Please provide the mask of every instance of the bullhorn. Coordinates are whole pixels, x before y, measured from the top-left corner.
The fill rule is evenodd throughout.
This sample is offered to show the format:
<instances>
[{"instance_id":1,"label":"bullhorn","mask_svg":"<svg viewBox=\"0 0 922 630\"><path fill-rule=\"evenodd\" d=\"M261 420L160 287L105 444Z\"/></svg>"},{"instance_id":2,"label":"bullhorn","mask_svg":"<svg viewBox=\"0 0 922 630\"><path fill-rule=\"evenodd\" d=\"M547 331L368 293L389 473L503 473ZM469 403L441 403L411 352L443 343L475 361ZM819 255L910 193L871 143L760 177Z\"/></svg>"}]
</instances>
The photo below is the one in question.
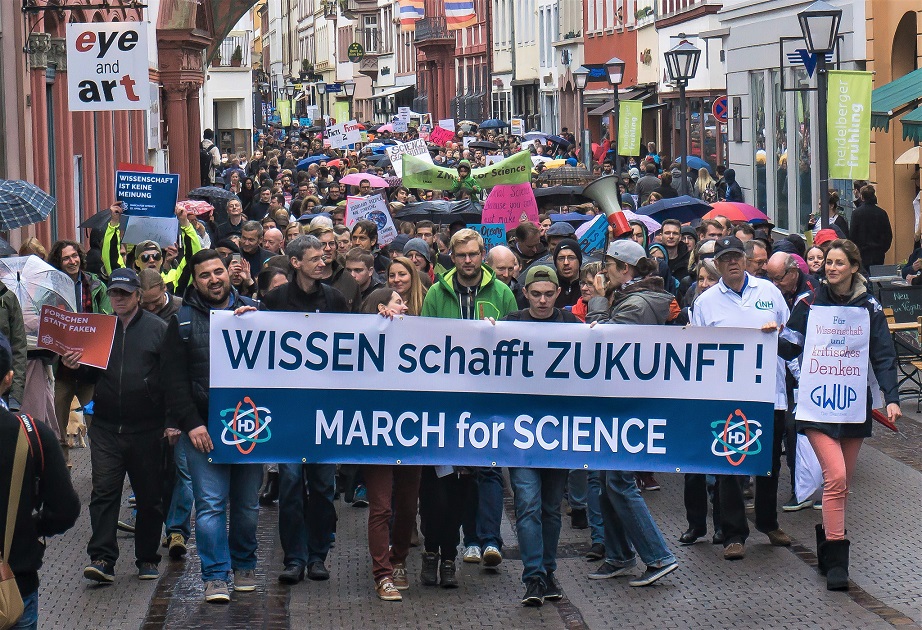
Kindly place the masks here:
<instances>
[{"instance_id":1,"label":"bullhorn","mask_svg":"<svg viewBox=\"0 0 922 630\"><path fill-rule=\"evenodd\" d=\"M632 231L627 219L621 210L621 201L618 192L618 186L619 178L614 175L607 175L594 180L583 188L582 195L592 200L605 212L608 222L612 227L616 238Z\"/></svg>"}]
</instances>

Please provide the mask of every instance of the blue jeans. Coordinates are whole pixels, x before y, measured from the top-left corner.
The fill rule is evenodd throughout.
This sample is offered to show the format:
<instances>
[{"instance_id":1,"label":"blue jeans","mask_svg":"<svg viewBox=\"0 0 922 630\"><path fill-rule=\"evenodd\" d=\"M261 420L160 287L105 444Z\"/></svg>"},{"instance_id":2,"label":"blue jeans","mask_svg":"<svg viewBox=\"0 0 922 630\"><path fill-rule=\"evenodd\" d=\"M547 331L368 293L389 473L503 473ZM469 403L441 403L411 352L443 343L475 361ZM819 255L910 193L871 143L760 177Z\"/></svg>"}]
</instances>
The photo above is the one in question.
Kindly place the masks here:
<instances>
[{"instance_id":1,"label":"blue jeans","mask_svg":"<svg viewBox=\"0 0 922 630\"><path fill-rule=\"evenodd\" d=\"M561 469L509 468L510 482L513 490L516 514L516 527L521 557L524 567L522 578L523 582L533 577L540 576L544 577L557 569L557 551L561 526L561 503L567 482L567 470Z\"/></svg>"},{"instance_id":2,"label":"blue jeans","mask_svg":"<svg viewBox=\"0 0 922 630\"><path fill-rule=\"evenodd\" d=\"M586 509L590 530L591 542L603 544L604 540L603 523L600 508L600 473L596 471L588 471L584 469L569 470L567 489L568 487L568 503L572 509Z\"/></svg>"},{"instance_id":3,"label":"blue jeans","mask_svg":"<svg viewBox=\"0 0 922 630\"><path fill-rule=\"evenodd\" d=\"M196 514L196 546L201 562L202 579L206 582L216 580L229 581L232 570L251 570L255 568L257 546L258 494L262 481L262 466L258 464L213 464L208 462L208 455L197 451L185 433L181 438L192 483Z\"/></svg>"},{"instance_id":4,"label":"blue jeans","mask_svg":"<svg viewBox=\"0 0 922 630\"><path fill-rule=\"evenodd\" d=\"M284 554L284 566L294 565L307 566L315 562L324 562L329 551L336 520L334 501L336 466L332 464L279 464L279 532Z\"/></svg>"},{"instance_id":5,"label":"blue jeans","mask_svg":"<svg viewBox=\"0 0 922 630\"><path fill-rule=\"evenodd\" d=\"M498 467L482 467L476 469L477 489L478 502L476 516L476 535L482 549L492 545L501 550L503 543L500 531L503 507L503 484L502 469Z\"/></svg>"},{"instance_id":6,"label":"blue jeans","mask_svg":"<svg viewBox=\"0 0 922 630\"><path fill-rule=\"evenodd\" d=\"M11 630L37 630L38 626L38 614L39 610L38 599L38 589L32 593L22 597L24 606L24 612L18 621L12 626Z\"/></svg>"},{"instance_id":7,"label":"blue jeans","mask_svg":"<svg viewBox=\"0 0 922 630\"><path fill-rule=\"evenodd\" d=\"M602 471L603 491L601 495L601 508L604 526L606 561L617 567L634 566L638 554L645 564L650 567L659 568L675 562L675 557L669 550L661 533L646 505L635 482L633 472L617 471Z\"/></svg>"},{"instance_id":8,"label":"blue jeans","mask_svg":"<svg viewBox=\"0 0 922 630\"><path fill-rule=\"evenodd\" d=\"M167 536L174 533L180 533L187 541L191 535L191 514L194 500L186 453L185 441L181 440L173 447L176 472L176 479L165 523L165 529Z\"/></svg>"}]
</instances>

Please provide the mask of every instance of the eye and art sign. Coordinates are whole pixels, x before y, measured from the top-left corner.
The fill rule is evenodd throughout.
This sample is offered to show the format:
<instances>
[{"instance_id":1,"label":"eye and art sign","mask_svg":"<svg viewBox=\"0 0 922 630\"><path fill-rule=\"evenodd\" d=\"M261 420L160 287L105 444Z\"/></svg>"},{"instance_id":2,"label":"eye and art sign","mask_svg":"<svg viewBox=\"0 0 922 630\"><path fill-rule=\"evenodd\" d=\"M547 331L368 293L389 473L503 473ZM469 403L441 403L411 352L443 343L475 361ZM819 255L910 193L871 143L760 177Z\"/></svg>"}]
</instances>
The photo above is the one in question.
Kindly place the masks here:
<instances>
[{"instance_id":1,"label":"eye and art sign","mask_svg":"<svg viewBox=\"0 0 922 630\"><path fill-rule=\"evenodd\" d=\"M69 23L66 28L68 102L70 111L95 111L148 110L150 106L148 43L147 22L123 22L119 23Z\"/></svg>"},{"instance_id":2,"label":"eye and art sign","mask_svg":"<svg viewBox=\"0 0 922 630\"><path fill-rule=\"evenodd\" d=\"M253 312L238 316L226 311L212 311L210 332L211 380L208 427L216 448L209 456L218 463L327 462L426 465L517 466L766 475L770 471L777 337L749 329L533 323L408 317L389 320L381 316Z\"/></svg>"}]
</instances>

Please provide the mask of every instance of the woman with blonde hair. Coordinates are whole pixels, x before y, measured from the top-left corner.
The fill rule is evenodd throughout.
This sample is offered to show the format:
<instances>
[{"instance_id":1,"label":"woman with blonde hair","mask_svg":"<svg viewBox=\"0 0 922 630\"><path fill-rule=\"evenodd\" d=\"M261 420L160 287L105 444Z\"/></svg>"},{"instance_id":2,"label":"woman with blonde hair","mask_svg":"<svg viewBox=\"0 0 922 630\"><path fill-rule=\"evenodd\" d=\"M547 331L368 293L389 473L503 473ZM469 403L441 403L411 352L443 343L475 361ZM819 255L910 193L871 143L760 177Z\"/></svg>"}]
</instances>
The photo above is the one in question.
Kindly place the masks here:
<instances>
[{"instance_id":1,"label":"woman with blonde hair","mask_svg":"<svg viewBox=\"0 0 922 630\"><path fill-rule=\"evenodd\" d=\"M702 200L710 203L718 201L719 196L717 190L717 182L711 176L707 168L703 167L698 170L698 176L694 186L695 190L695 196Z\"/></svg>"},{"instance_id":2,"label":"woman with blonde hair","mask_svg":"<svg viewBox=\"0 0 922 630\"><path fill-rule=\"evenodd\" d=\"M35 255L43 260L47 260L47 251L40 241L34 237L30 237L21 244L18 253L21 256Z\"/></svg>"},{"instance_id":3,"label":"woman with blonde hair","mask_svg":"<svg viewBox=\"0 0 922 630\"><path fill-rule=\"evenodd\" d=\"M406 305L410 315L419 315L421 311L426 292L416 268L412 261L406 257L400 256L393 259L387 269L387 283L389 287L398 292Z\"/></svg>"}]
</instances>

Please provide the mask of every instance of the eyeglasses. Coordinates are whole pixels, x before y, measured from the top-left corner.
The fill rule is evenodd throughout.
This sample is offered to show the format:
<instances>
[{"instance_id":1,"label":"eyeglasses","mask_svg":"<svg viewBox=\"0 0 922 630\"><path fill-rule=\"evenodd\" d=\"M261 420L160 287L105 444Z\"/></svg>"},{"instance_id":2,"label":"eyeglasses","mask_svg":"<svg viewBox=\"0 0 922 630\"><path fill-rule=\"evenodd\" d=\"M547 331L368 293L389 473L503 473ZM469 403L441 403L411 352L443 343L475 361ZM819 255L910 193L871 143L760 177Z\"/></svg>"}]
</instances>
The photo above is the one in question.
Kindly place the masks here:
<instances>
[{"instance_id":1,"label":"eyeglasses","mask_svg":"<svg viewBox=\"0 0 922 630\"><path fill-rule=\"evenodd\" d=\"M155 252L153 253L149 253L141 254L140 258L142 262L160 261L163 255L159 252Z\"/></svg>"},{"instance_id":2,"label":"eyeglasses","mask_svg":"<svg viewBox=\"0 0 922 630\"><path fill-rule=\"evenodd\" d=\"M482 256L481 252L471 253L460 253L456 252L452 254L452 257L462 260L472 260L478 257Z\"/></svg>"},{"instance_id":3,"label":"eyeglasses","mask_svg":"<svg viewBox=\"0 0 922 630\"><path fill-rule=\"evenodd\" d=\"M794 268L789 268L779 277L773 277L769 275L768 279L775 284L781 283Z\"/></svg>"}]
</instances>

